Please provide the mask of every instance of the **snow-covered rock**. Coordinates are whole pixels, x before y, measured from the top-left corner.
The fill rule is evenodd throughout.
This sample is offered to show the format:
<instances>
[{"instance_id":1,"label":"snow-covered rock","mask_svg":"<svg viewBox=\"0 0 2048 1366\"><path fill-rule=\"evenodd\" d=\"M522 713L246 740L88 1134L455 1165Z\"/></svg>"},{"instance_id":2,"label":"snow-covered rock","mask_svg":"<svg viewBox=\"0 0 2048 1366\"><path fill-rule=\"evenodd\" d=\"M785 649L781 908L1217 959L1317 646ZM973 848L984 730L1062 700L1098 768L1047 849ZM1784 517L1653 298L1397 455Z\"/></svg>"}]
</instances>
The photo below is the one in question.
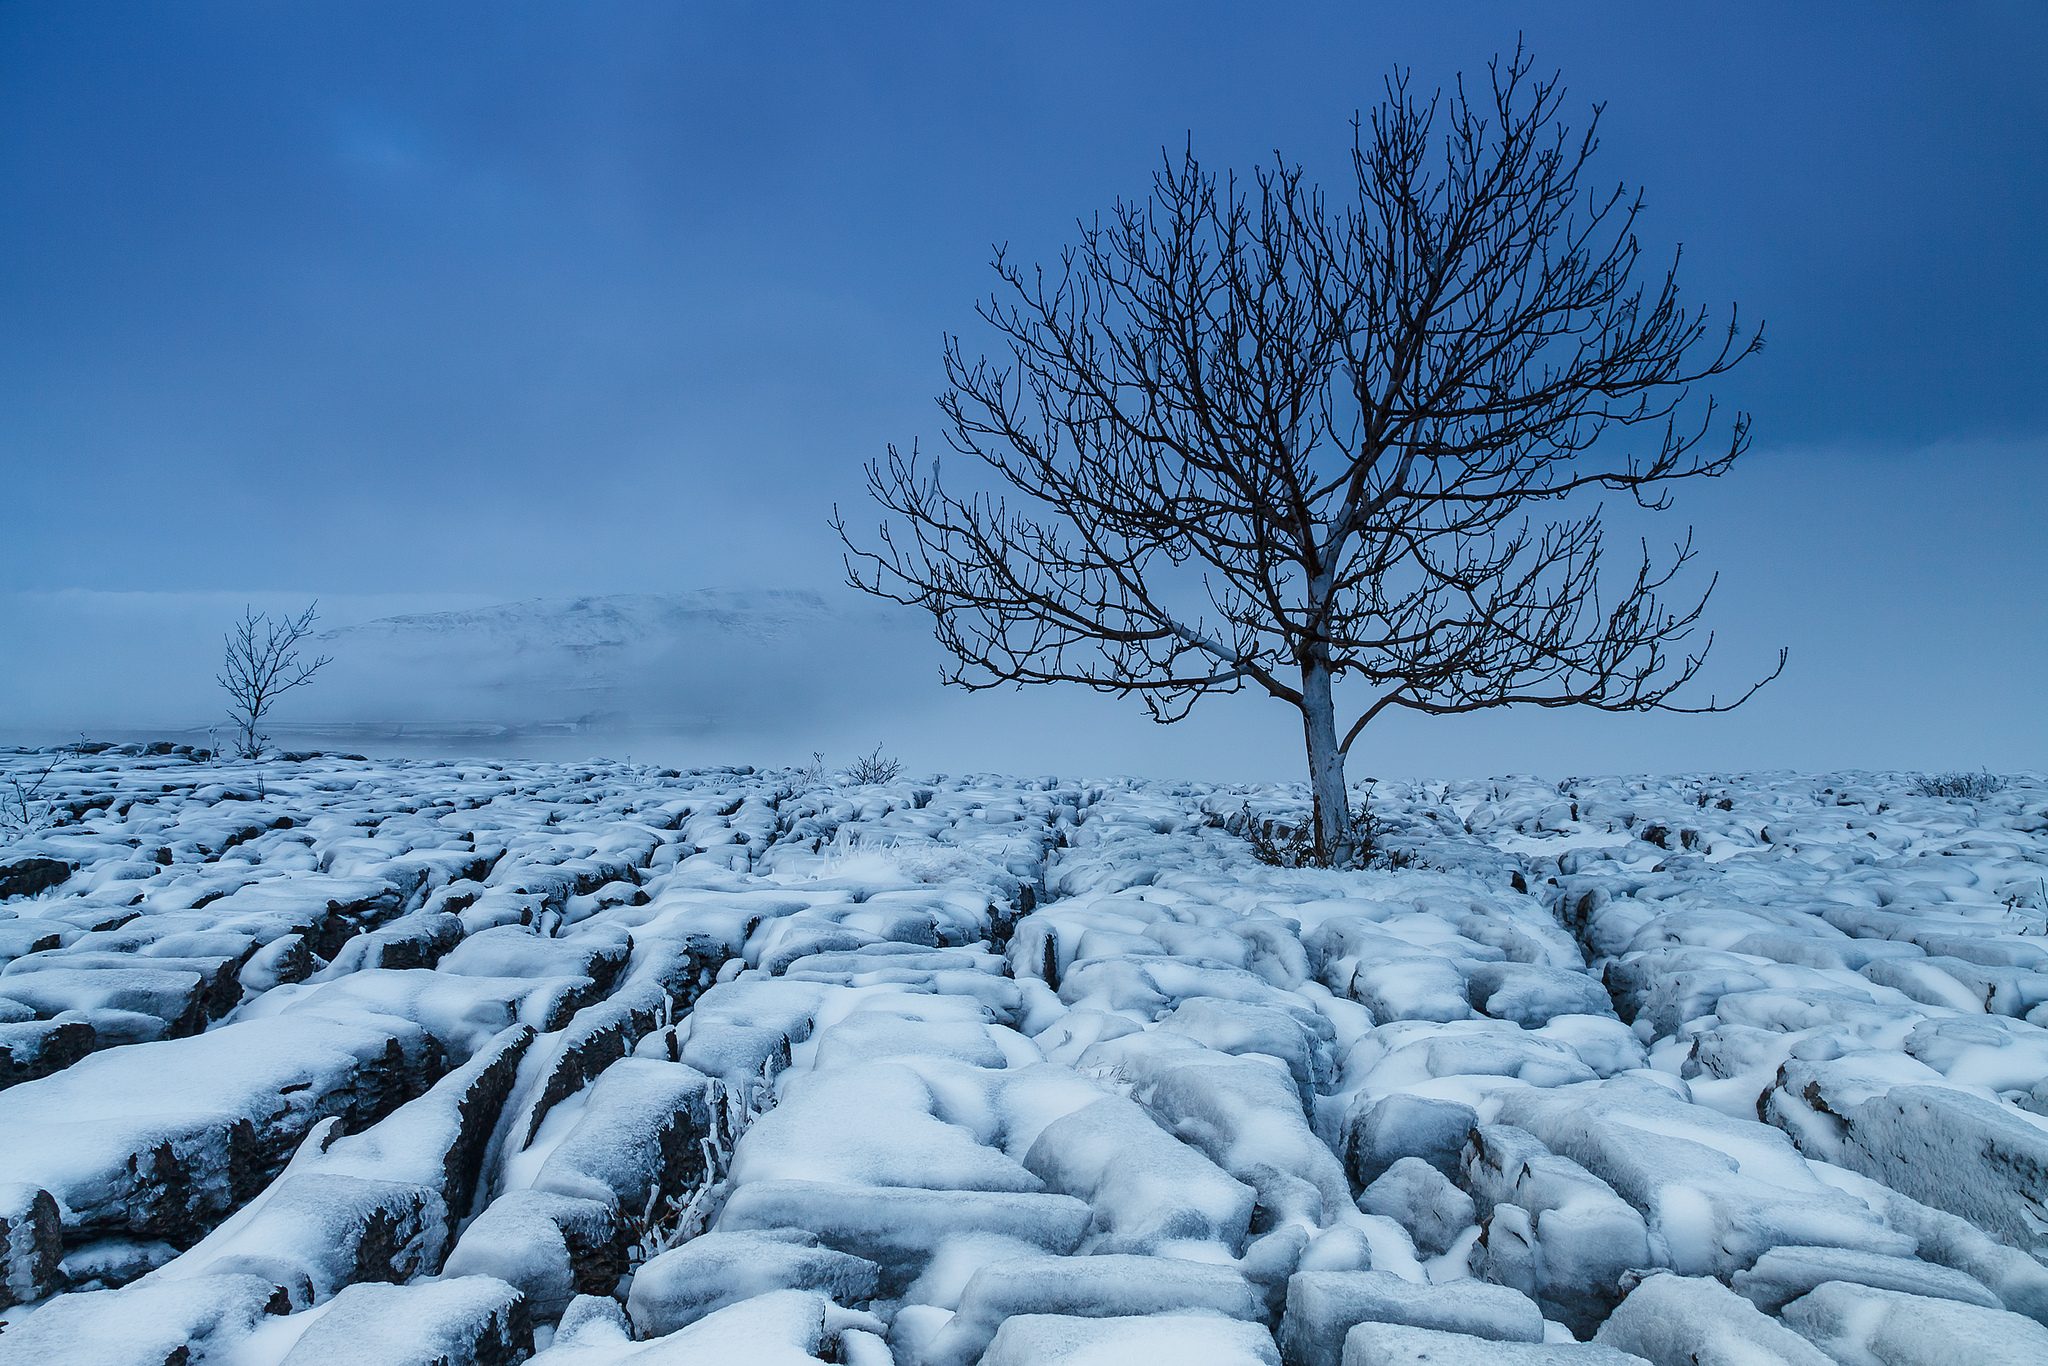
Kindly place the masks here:
<instances>
[{"instance_id":1,"label":"snow-covered rock","mask_svg":"<svg viewBox=\"0 0 2048 1366\"><path fill-rule=\"evenodd\" d=\"M2018 1361L2048 1317L2048 1273L2036 1258L2048 1122L2048 783L2025 777L1975 804L1922 796L1908 774L1379 783L1374 812L1401 865L1342 872L1264 866L1239 836L1248 821L1298 827L1309 805L1302 789L972 776L857 787L783 771L321 758L203 765L175 752L55 756L63 823L8 851L0 925L0 1219L8 1260L0 1360L171 1360L512 1359L535 1337L549 1366L677 1362L1276 1361L1275 1325L1290 1358L1350 1363L1937 1360L1990 1333Z\"/></svg>"}]
</instances>

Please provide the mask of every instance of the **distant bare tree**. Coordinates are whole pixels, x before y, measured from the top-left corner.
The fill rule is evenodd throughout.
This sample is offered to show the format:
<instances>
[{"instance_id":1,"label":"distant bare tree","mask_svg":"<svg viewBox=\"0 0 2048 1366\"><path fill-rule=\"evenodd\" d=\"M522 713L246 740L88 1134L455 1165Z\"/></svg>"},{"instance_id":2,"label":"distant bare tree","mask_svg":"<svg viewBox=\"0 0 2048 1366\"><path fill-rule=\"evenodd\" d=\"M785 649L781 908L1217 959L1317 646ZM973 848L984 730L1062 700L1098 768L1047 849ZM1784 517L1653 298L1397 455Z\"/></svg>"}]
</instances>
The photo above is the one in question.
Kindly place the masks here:
<instances>
[{"instance_id":1,"label":"distant bare tree","mask_svg":"<svg viewBox=\"0 0 2048 1366\"><path fill-rule=\"evenodd\" d=\"M1440 715L1516 704L1717 712L1741 703L1677 706L1672 694L1700 671L1713 637L1672 659L1698 622L1708 594L1671 606L1658 595L1693 554L1689 534L1661 567L1649 555L1603 600L1600 510L1531 529L1525 509L1581 490L1612 489L1662 511L1675 480L1723 474L1749 444L1749 419L1738 413L1714 445L1715 401L1688 409L1689 385L1728 370L1762 343L1678 305L1677 254L1648 289L1636 282L1638 196L1581 185L1600 111L1575 135L1557 118L1564 91L1520 53L1489 65L1489 90L1416 100L1398 72L1371 117L1352 126L1356 201L1339 207L1279 158L1247 187L1202 170L1191 149L1156 175L1151 197L1084 224L1057 272L1021 269L997 249L998 295L977 310L1009 343L1007 363L968 359L957 337L946 342L948 444L985 462L1021 499L949 492L913 449L868 468L870 492L908 527L907 539L885 522L872 549L855 543L835 510L854 586L931 612L960 686L1068 682L1143 698L1157 721L1178 721L1200 696L1255 686L1302 714L1320 862L1355 859L1343 764L1362 728L1392 707ZM1337 683L1357 690L1354 719L1339 717ZM1649 433L1648 452L1609 450L1637 431Z\"/></svg>"},{"instance_id":2,"label":"distant bare tree","mask_svg":"<svg viewBox=\"0 0 2048 1366\"><path fill-rule=\"evenodd\" d=\"M246 607L244 618L226 634L224 672L216 678L230 699L228 714L235 727L238 752L245 758L259 758L270 738L259 731L264 717L282 694L308 683L331 659L323 654L306 665L300 665L297 645L312 635L312 625L316 618L316 602L295 619L287 615L274 622Z\"/></svg>"}]
</instances>

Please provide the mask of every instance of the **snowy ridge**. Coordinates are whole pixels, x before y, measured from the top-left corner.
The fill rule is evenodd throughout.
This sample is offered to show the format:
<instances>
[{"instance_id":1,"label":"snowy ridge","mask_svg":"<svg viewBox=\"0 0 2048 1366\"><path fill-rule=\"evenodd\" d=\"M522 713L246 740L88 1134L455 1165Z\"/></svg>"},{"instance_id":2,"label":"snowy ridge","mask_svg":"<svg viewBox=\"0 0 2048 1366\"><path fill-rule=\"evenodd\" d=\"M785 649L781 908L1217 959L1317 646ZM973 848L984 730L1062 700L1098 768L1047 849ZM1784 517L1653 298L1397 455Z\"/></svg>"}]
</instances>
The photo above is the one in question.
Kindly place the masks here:
<instances>
[{"instance_id":1,"label":"snowy ridge","mask_svg":"<svg viewBox=\"0 0 2048 1366\"><path fill-rule=\"evenodd\" d=\"M834 616L817 593L797 590L702 591L672 594L626 594L568 599L533 599L468 610L394 616L323 634L320 640L344 649L449 650L478 658L511 659L517 667L528 666L530 656L559 656L558 666L577 678L600 678L644 653L672 650L680 640L708 634L760 641L780 640L817 627Z\"/></svg>"},{"instance_id":2,"label":"snowy ridge","mask_svg":"<svg viewBox=\"0 0 2048 1366\"><path fill-rule=\"evenodd\" d=\"M1 1363L547 1362L549 1366L768 1361L1020 1366L1040 1362L1488 1363L2048 1361L2048 783L2023 779L1976 803L1919 796L1909 776L1868 774L1380 784L1373 801L1398 868L1346 874L1260 865L1236 830L1305 819L1299 789L970 777L855 788L778 771L321 759L250 766L116 753L64 757L47 786L64 823L0 851ZM0 755L5 773L39 770L51 756Z\"/></svg>"}]
</instances>

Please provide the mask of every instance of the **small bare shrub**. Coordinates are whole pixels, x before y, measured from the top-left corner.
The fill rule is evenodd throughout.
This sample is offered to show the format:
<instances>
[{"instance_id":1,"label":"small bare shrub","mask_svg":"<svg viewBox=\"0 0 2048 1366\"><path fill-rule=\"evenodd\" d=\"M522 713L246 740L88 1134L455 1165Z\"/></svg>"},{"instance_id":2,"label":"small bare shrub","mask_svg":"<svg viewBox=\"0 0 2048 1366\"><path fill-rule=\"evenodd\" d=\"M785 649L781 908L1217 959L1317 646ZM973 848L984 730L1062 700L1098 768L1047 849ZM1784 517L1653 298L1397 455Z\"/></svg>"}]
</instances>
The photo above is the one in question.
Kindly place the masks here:
<instances>
[{"instance_id":1,"label":"small bare shrub","mask_svg":"<svg viewBox=\"0 0 2048 1366\"><path fill-rule=\"evenodd\" d=\"M856 785L882 784L892 781L900 774L902 766L899 760L882 756L882 746L878 743L873 752L856 760L849 771L850 781Z\"/></svg>"},{"instance_id":2,"label":"small bare shrub","mask_svg":"<svg viewBox=\"0 0 2048 1366\"><path fill-rule=\"evenodd\" d=\"M1405 850L1386 851L1381 848L1379 822L1372 810L1369 795L1361 800L1356 816L1347 822L1345 837L1334 850L1319 839L1320 822L1312 816L1297 828L1257 819L1246 803L1238 819L1239 833L1251 847L1254 857L1271 866L1287 868L1335 868L1406 867L1410 860Z\"/></svg>"},{"instance_id":3,"label":"small bare shrub","mask_svg":"<svg viewBox=\"0 0 2048 1366\"><path fill-rule=\"evenodd\" d=\"M42 797L62 755L61 751L38 770L9 772L4 787L0 787L0 844L12 843L29 838L56 823L57 816L55 803Z\"/></svg>"},{"instance_id":4,"label":"small bare shrub","mask_svg":"<svg viewBox=\"0 0 2048 1366\"><path fill-rule=\"evenodd\" d=\"M2007 778L1985 771L1976 773L1960 772L1920 776L1915 783L1916 790L1921 796L1975 801L1985 799L2007 787Z\"/></svg>"}]
</instances>

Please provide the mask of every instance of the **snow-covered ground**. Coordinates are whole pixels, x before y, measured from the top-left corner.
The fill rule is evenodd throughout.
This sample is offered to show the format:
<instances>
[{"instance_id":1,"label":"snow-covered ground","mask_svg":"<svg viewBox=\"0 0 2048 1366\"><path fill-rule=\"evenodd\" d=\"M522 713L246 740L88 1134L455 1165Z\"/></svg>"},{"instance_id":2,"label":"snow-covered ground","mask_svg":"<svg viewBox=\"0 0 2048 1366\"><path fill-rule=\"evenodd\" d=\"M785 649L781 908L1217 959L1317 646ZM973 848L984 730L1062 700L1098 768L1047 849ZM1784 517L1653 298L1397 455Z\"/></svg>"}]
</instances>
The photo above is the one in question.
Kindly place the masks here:
<instances>
[{"instance_id":1,"label":"snow-covered ground","mask_svg":"<svg viewBox=\"0 0 2048 1366\"><path fill-rule=\"evenodd\" d=\"M1910 774L1764 775L1380 785L1373 798L1393 867L1349 874L1262 865L1236 831L1304 819L1300 789L970 776L857 787L771 771L321 758L251 765L113 752L61 758L42 790L64 822L0 851L0 1213L6 1258L0 1361L47 1363L506 1363L945 1363L1879 1363L2048 1362L2048 784L2023 777L1977 802L1921 796ZM33 780L53 756L0 753L0 779Z\"/></svg>"}]
</instances>

